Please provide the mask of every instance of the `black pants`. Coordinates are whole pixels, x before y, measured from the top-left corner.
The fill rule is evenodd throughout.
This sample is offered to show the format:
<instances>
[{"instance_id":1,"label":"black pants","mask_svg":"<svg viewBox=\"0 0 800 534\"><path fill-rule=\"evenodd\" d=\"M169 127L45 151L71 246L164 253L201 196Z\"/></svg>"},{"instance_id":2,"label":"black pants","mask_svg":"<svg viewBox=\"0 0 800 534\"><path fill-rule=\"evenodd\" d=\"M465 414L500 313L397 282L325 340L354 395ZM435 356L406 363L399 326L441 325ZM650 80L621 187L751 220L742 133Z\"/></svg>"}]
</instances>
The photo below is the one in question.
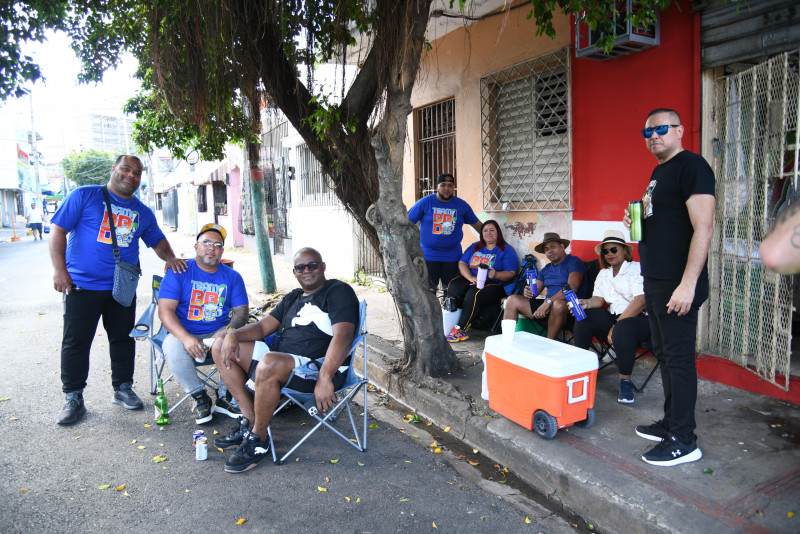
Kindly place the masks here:
<instances>
[{"instance_id":1,"label":"black pants","mask_svg":"<svg viewBox=\"0 0 800 534\"><path fill-rule=\"evenodd\" d=\"M66 297L64 312L64 324L61 354L61 368L62 390L66 393L83 390L88 379L90 348L97 329L98 321L102 317L110 353L112 386L117 390L122 383L133 381L135 350L135 340L128 336L135 323L136 298L129 307L124 307L113 299L111 290L100 291L88 290L71 291Z\"/></svg>"},{"instance_id":2,"label":"black pants","mask_svg":"<svg viewBox=\"0 0 800 534\"><path fill-rule=\"evenodd\" d=\"M620 375L631 375L634 364L637 344L650 336L649 318L642 315L617 321L618 316L611 314L605 307L585 310L587 317L582 321L575 321L574 328L574 340L575 346L584 349L589 349L593 336L607 343L608 333L614 325L612 336L613 346L616 355L616 363Z\"/></svg>"},{"instance_id":3,"label":"black pants","mask_svg":"<svg viewBox=\"0 0 800 534\"><path fill-rule=\"evenodd\" d=\"M459 276L458 261L447 262L439 261L433 261L425 260L431 285L435 288L438 288L440 280L444 289L447 289L449 282L456 277Z\"/></svg>"},{"instance_id":4,"label":"black pants","mask_svg":"<svg viewBox=\"0 0 800 534\"><path fill-rule=\"evenodd\" d=\"M645 279L644 284L646 309L650 320L652 349L661 364L661 372L664 394L664 424L681 442L690 443L696 439L694 432L696 427L695 412L697 393L696 348L696 335L698 312L700 305L708 298L708 284L699 283L695 293L695 298L689 312L682 317L675 313L667 313L667 304L678 284L677 281Z\"/></svg>"},{"instance_id":5,"label":"black pants","mask_svg":"<svg viewBox=\"0 0 800 534\"><path fill-rule=\"evenodd\" d=\"M479 314L481 308L494 303L498 303L507 296L504 288L501 284L494 282L487 282L483 289L478 289L476 285L472 285L470 281L460 275L451 280L447 287L447 296L454 297L457 305L463 310L457 324L465 329L472 323Z\"/></svg>"}]
</instances>

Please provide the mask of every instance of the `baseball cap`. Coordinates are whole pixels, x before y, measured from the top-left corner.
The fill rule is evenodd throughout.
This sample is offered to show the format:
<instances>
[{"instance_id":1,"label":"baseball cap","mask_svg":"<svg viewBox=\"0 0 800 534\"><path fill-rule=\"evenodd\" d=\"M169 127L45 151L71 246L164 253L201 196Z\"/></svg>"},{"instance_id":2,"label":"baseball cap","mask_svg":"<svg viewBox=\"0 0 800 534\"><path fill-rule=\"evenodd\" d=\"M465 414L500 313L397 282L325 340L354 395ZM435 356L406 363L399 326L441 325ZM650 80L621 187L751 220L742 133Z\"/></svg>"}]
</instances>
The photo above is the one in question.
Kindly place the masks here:
<instances>
[{"instance_id":1,"label":"baseball cap","mask_svg":"<svg viewBox=\"0 0 800 534\"><path fill-rule=\"evenodd\" d=\"M204 233L211 231L218 233L222 238L224 242L227 234L225 229L221 226L217 224L213 223L208 223L202 227L197 235L197 239Z\"/></svg>"}]
</instances>

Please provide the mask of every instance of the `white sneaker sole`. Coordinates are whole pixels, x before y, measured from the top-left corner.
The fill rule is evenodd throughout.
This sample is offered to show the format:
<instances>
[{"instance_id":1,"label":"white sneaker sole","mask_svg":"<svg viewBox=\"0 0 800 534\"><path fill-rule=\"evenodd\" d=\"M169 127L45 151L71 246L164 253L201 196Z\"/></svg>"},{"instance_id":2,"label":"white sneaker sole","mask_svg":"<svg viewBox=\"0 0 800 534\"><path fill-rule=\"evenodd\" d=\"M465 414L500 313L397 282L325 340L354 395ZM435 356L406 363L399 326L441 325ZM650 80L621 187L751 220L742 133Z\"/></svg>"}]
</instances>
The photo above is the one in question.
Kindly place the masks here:
<instances>
[{"instance_id":1,"label":"white sneaker sole","mask_svg":"<svg viewBox=\"0 0 800 534\"><path fill-rule=\"evenodd\" d=\"M241 413L237 413L231 412L228 410L224 408L219 407L215 405L213 411L213 412L222 414L234 419L241 417Z\"/></svg>"},{"instance_id":2,"label":"white sneaker sole","mask_svg":"<svg viewBox=\"0 0 800 534\"><path fill-rule=\"evenodd\" d=\"M690 453L674 459L665 461L658 461L648 460L643 454L642 460L649 464L659 466L673 466L700 460L702 457L701 449L697 448Z\"/></svg>"},{"instance_id":3,"label":"white sneaker sole","mask_svg":"<svg viewBox=\"0 0 800 534\"><path fill-rule=\"evenodd\" d=\"M209 415L203 418L195 418L195 423L199 425L202 424L206 423L212 420L213 416L214 415L210 414Z\"/></svg>"},{"instance_id":4,"label":"white sneaker sole","mask_svg":"<svg viewBox=\"0 0 800 534\"><path fill-rule=\"evenodd\" d=\"M660 442L664 439L654 435L642 433L636 429L635 432L639 437L652 441L656 442Z\"/></svg>"}]
</instances>

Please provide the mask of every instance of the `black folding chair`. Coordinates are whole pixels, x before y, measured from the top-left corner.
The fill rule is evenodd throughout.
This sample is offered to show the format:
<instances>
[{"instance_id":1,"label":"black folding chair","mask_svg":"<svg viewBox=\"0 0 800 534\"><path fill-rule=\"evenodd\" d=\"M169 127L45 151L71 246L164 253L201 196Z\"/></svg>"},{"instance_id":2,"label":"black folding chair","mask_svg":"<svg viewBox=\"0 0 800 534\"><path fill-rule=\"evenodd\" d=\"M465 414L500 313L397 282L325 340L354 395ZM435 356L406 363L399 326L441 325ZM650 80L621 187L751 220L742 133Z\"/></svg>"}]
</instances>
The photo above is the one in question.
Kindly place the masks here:
<instances>
[{"instance_id":1,"label":"black folding chair","mask_svg":"<svg viewBox=\"0 0 800 534\"><path fill-rule=\"evenodd\" d=\"M656 363L641 386L637 387L634 382L634 388L635 392L640 393L644 390L649 382L661 365L661 361L657 359L651 349L651 345L650 338L649 338L637 344L637 354L634 361L636 361L645 356L649 355L656 359ZM590 348L596 352L601 360L606 356L610 357L608 361L599 366L598 371L599 371L613 364L617 364L616 354L606 340L601 340L594 338Z\"/></svg>"}]
</instances>

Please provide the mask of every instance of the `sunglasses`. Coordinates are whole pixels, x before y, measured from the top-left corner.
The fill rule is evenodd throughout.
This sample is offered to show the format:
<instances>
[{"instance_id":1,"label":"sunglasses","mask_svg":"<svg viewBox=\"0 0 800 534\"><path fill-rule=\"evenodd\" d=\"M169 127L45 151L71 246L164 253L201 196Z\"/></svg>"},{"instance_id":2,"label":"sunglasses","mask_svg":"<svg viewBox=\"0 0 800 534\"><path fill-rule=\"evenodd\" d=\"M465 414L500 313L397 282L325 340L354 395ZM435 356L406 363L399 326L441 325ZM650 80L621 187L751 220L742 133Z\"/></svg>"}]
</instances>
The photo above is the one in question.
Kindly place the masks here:
<instances>
[{"instance_id":1,"label":"sunglasses","mask_svg":"<svg viewBox=\"0 0 800 534\"><path fill-rule=\"evenodd\" d=\"M299 274L305 273L307 267L310 272L316 271L319 266L320 266L321 262L314 261L316 262L311 262L307 264L296 264L294 267L294 271Z\"/></svg>"},{"instance_id":2,"label":"sunglasses","mask_svg":"<svg viewBox=\"0 0 800 534\"><path fill-rule=\"evenodd\" d=\"M616 247L611 247L607 249L602 247L601 251L602 255L612 254L616 254L618 252L619 248L615 246Z\"/></svg>"},{"instance_id":3,"label":"sunglasses","mask_svg":"<svg viewBox=\"0 0 800 534\"><path fill-rule=\"evenodd\" d=\"M645 139L649 139L654 133L658 134L660 136L666 135L670 126L674 128L681 126L674 124L666 124L653 127L649 127L640 131Z\"/></svg>"},{"instance_id":4,"label":"sunglasses","mask_svg":"<svg viewBox=\"0 0 800 534\"><path fill-rule=\"evenodd\" d=\"M218 249L220 249L224 248L224 244L220 242L212 242L209 240L205 240L201 242L200 243L200 244L206 247L210 247L212 246Z\"/></svg>"}]
</instances>

